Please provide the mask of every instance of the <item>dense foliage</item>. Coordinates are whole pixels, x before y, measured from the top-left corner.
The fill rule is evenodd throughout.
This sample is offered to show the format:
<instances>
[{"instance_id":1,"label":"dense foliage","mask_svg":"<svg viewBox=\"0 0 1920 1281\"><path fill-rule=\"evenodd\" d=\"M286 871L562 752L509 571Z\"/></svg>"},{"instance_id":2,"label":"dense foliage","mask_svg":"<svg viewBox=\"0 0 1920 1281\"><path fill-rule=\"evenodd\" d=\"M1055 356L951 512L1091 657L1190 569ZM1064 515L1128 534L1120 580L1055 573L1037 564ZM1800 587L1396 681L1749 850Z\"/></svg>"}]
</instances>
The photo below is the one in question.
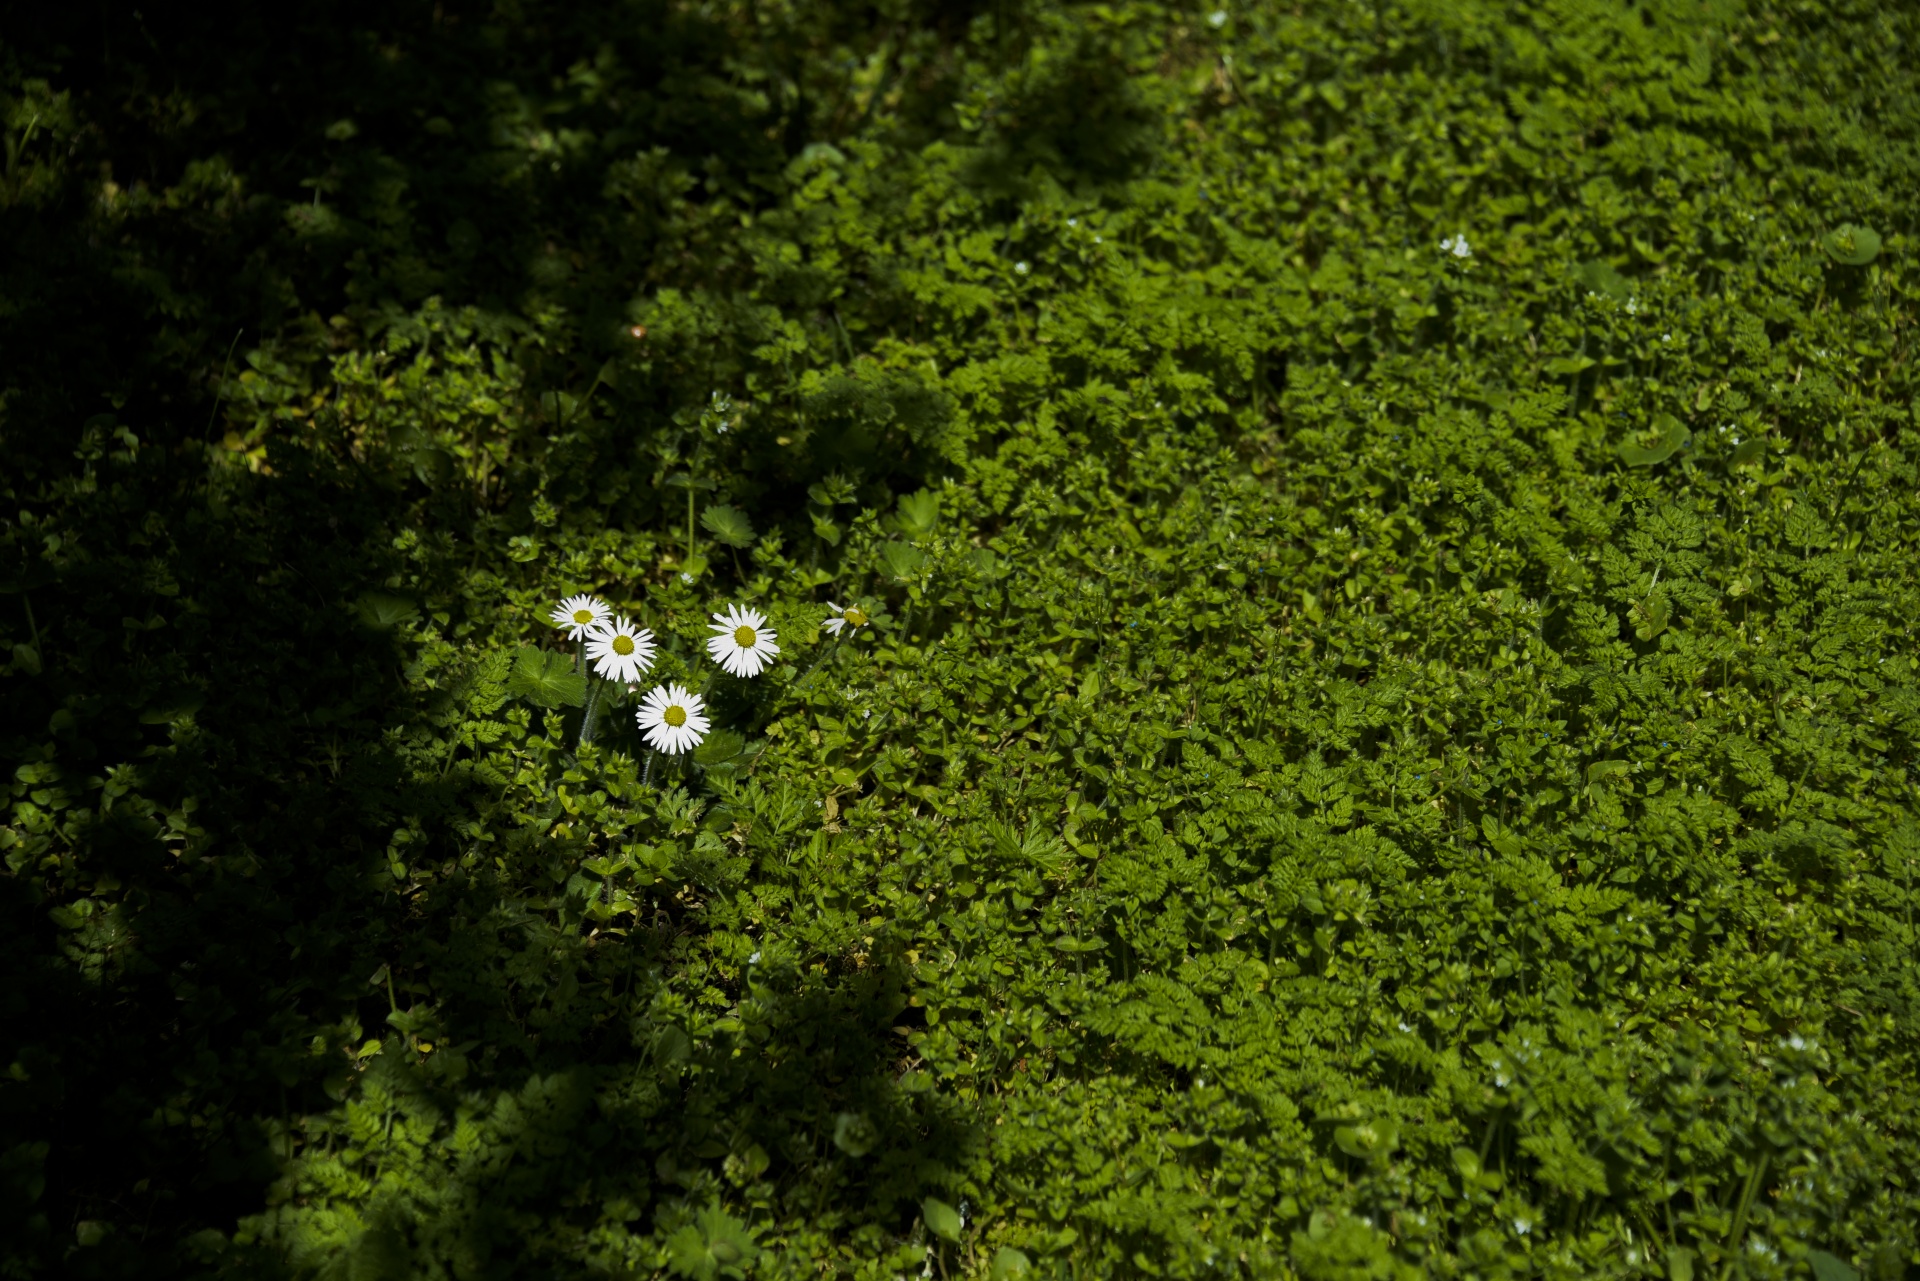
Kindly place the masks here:
<instances>
[{"instance_id":1,"label":"dense foliage","mask_svg":"<svg viewBox=\"0 0 1920 1281\"><path fill-rule=\"evenodd\" d=\"M278 6L20 7L0 48L7 154L0 208L0 649L8 812L0 832L0 1272L24 1277L1120 1276L1899 1277L1920 1254L1920 823L1915 819L1920 143L1920 10L1876 2L1308 0L1292 7L726 0L391 0ZM623 692L583 746L581 688L546 611L574 591L596 592L659 634L659 677L700 681L709 612L740 601L769 611L784 653L769 674L708 685L716 732L692 758L648 757ZM859 604L872 626L827 638L827 602Z\"/></svg>"}]
</instances>

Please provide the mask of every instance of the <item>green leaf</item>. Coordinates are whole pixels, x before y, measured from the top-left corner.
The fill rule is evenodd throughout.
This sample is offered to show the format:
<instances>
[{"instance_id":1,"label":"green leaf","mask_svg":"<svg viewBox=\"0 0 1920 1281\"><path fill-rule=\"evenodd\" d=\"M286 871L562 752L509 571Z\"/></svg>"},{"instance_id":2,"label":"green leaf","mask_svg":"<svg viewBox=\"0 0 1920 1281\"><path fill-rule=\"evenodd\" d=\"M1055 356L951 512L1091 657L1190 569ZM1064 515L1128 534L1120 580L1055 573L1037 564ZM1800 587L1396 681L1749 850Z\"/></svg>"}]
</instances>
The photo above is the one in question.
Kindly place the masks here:
<instances>
[{"instance_id":1,"label":"green leaf","mask_svg":"<svg viewBox=\"0 0 1920 1281\"><path fill-rule=\"evenodd\" d=\"M996 1252L989 1273L989 1281L1017 1281L1030 1275L1032 1271L1032 1263L1028 1256L1021 1251L1009 1246L1001 1246Z\"/></svg>"},{"instance_id":2,"label":"green leaf","mask_svg":"<svg viewBox=\"0 0 1920 1281\"><path fill-rule=\"evenodd\" d=\"M142 712L139 719L144 724L166 724L194 714L204 705L204 696L200 691L191 687L179 687L168 691L155 698L150 706Z\"/></svg>"},{"instance_id":3,"label":"green leaf","mask_svg":"<svg viewBox=\"0 0 1920 1281\"><path fill-rule=\"evenodd\" d=\"M1635 634L1641 641L1649 641L1666 629L1670 620L1670 607L1665 595L1656 593L1643 600L1636 600L1630 604L1629 615L1635 629Z\"/></svg>"},{"instance_id":4,"label":"green leaf","mask_svg":"<svg viewBox=\"0 0 1920 1281\"><path fill-rule=\"evenodd\" d=\"M1585 356L1555 358L1547 363L1545 367L1547 373L1562 376L1573 375L1592 367L1599 362Z\"/></svg>"},{"instance_id":5,"label":"green leaf","mask_svg":"<svg viewBox=\"0 0 1920 1281\"><path fill-rule=\"evenodd\" d=\"M1674 1246L1667 1250L1668 1273L1670 1281L1694 1281L1695 1272L1694 1265L1696 1254L1693 1250L1684 1247Z\"/></svg>"},{"instance_id":6,"label":"green leaf","mask_svg":"<svg viewBox=\"0 0 1920 1281\"><path fill-rule=\"evenodd\" d=\"M368 593L358 599L355 606L356 614L363 624L377 630L389 630L418 616L418 608L412 601L382 593Z\"/></svg>"},{"instance_id":7,"label":"green leaf","mask_svg":"<svg viewBox=\"0 0 1920 1281\"><path fill-rule=\"evenodd\" d=\"M1809 1251L1806 1257L1816 1281L1860 1281L1860 1272L1831 1252L1816 1249Z\"/></svg>"},{"instance_id":8,"label":"green leaf","mask_svg":"<svg viewBox=\"0 0 1920 1281\"><path fill-rule=\"evenodd\" d=\"M561 653L522 646L517 652L508 681L508 691L544 708L579 707L585 704L586 678L573 670L573 660Z\"/></svg>"},{"instance_id":9,"label":"green leaf","mask_svg":"<svg viewBox=\"0 0 1920 1281\"><path fill-rule=\"evenodd\" d=\"M682 1227L669 1238L667 1245L667 1266L676 1275L702 1281L713 1281L720 1276L739 1276L760 1252L746 1224L714 1204L702 1211L693 1223Z\"/></svg>"},{"instance_id":10,"label":"green leaf","mask_svg":"<svg viewBox=\"0 0 1920 1281\"><path fill-rule=\"evenodd\" d=\"M1624 778L1630 775L1632 767L1630 762L1622 760L1602 760L1591 763L1586 769L1587 793L1590 797L1597 796L1601 787L1610 779Z\"/></svg>"},{"instance_id":11,"label":"green leaf","mask_svg":"<svg viewBox=\"0 0 1920 1281\"><path fill-rule=\"evenodd\" d=\"M964 1222L959 1212L945 1202L929 1196L922 1201L923 1218L930 1233L951 1243L958 1243L964 1228Z\"/></svg>"},{"instance_id":12,"label":"green leaf","mask_svg":"<svg viewBox=\"0 0 1920 1281\"><path fill-rule=\"evenodd\" d=\"M754 531L750 520L743 510L725 504L709 506L701 515L700 524L719 541L733 548L745 548L751 545L754 539Z\"/></svg>"},{"instance_id":13,"label":"green leaf","mask_svg":"<svg viewBox=\"0 0 1920 1281\"><path fill-rule=\"evenodd\" d=\"M1736 469L1749 467L1761 461L1764 457L1766 449L1766 439L1762 437L1755 437L1739 442L1732 451L1729 461L1729 467Z\"/></svg>"},{"instance_id":14,"label":"green leaf","mask_svg":"<svg viewBox=\"0 0 1920 1281\"><path fill-rule=\"evenodd\" d=\"M904 542L891 541L882 545L880 551L882 564L888 576L894 581L905 582L916 577L927 561L926 553Z\"/></svg>"},{"instance_id":15,"label":"green leaf","mask_svg":"<svg viewBox=\"0 0 1920 1281\"><path fill-rule=\"evenodd\" d=\"M1621 443L1617 448L1618 455L1631 467L1650 466L1666 461L1691 438L1688 429L1671 415L1663 414L1657 417L1647 430Z\"/></svg>"},{"instance_id":16,"label":"green leaf","mask_svg":"<svg viewBox=\"0 0 1920 1281\"><path fill-rule=\"evenodd\" d=\"M716 730L692 752L695 765L713 779L730 778L745 771L759 755L764 745L760 743L749 743L741 733L725 728Z\"/></svg>"},{"instance_id":17,"label":"green leaf","mask_svg":"<svg viewBox=\"0 0 1920 1281\"><path fill-rule=\"evenodd\" d=\"M848 1155L857 1158L866 1156L878 1143L878 1134L869 1118L864 1113L842 1112L837 1115L833 1139L835 1146Z\"/></svg>"},{"instance_id":18,"label":"green leaf","mask_svg":"<svg viewBox=\"0 0 1920 1281\"><path fill-rule=\"evenodd\" d=\"M1822 247L1835 261L1847 265L1865 265L1878 256L1883 244L1881 236L1870 228L1849 223L1833 229L1822 240Z\"/></svg>"},{"instance_id":19,"label":"green leaf","mask_svg":"<svg viewBox=\"0 0 1920 1281\"><path fill-rule=\"evenodd\" d=\"M740 753L745 745L744 735L729 729L719 729L712 732L693 752L693 759L700 765L709 766L729 760Z\"/></svg>"},{"instance_id":20,"label":"green leaf","mask_svg":"<svg viewBox=\"0 0 1920 1281\"><path fill-rule=\"evenodd\" d=\"M1377 1119L1348 1126L1337 1127L1334 1132L1335 1143L1346 1155L1371 1160L1385 1159L1397 1146L1399 1141L1399 1127L1392 1119Z\"/></svg>"},{"instance_id":21,"label":"green leaf","mask_svg":"<svg viewBox=\"0 0 1920 1281\"><path fill-rule=\"evenodd\" d=\"M1588 291L1622 302L1627 301L1634 293L1632 283L1610 264L1602 260L1594 260L1579 264L1575 269L1574 276L1576 283Z\"/></svg>"},{"instance_id":22,"label":"green leaf","mask_svg":"<svg viewBox=\"0 0 1920 1281\"><path fill-rule=\"evenodd\" d=\"M933 532L938 523L940 512L940 500L937 491L926 489L912 495L902 495L898 501L897 527L910 537L923 537Z\"/></svg>"}]
</instances>

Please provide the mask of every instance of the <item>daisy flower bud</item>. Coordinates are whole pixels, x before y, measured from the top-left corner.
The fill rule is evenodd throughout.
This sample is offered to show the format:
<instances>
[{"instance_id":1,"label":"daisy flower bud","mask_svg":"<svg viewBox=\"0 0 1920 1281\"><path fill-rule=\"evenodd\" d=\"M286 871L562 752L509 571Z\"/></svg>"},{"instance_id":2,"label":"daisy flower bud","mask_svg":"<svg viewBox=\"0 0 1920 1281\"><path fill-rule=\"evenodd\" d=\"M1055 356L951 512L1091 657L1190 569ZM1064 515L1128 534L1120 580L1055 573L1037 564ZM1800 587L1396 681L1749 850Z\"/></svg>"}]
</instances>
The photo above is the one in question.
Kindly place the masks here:
<instances>
[{"instance_id":1,"label":"daisy flower bud","mask_svg":"<svg viewBox=\"0 0 1920 1281\"><path fill-rule=\"evenodd\" d=\"M839 636L843 629L858 629L869 624L868 616L855 605L842 606L828 601L827 608L832 612L822 625L831 635Z\"/></svg>"},{"instance_id":2,"label":"daisy flower bud","mask_svg":"<svg viewBox=\"0 0 1920 1281\"><path fill-rule=\"evenodd\" d=\"M598 624L587 632L585 652L597 675L610 680L626 683L636 683L651 667L655 649L653 632L640 628L623 615L611 621Z\"/></svg>"},{"instance_id":3,"label":"daisy flower bud","mask_svg":"<svg viewBox=\"0 0 1920 1281\"><path fill-rule=\"evenodd\" d=\"M753 609L730 606L725 614L713 613L710 628L718 634L707 640L708 652L714 661L730 674L743 677L758 676L779 652L775 632L767 626L765 616Z\"/></svg>"},{"instance_id":4,"label":"daisy flower bud","mask_svg":"<svg viewBox=\"0 0 1920 1281\"><path fill-rule=\"evenodd\" d=\"M611 610L605 602L591 595L582 594L563 599L548 616L554 625L565 631L570 640L579 641L595 626L605 622L611 615Z\"/></svg>"},{"instance_id":5,"label":"daisy flower bud","mask_svg":"<svg viewBox=\"0 0 1920 1281\"><path fill-rule=\"evenodd\" d=\"M704 713L704 702L681 685L670 683L647 692L635 717L649 746L658 751L676 754L692 749L704 739L710 728L710 721Z\"/></svg>"}]
</instances>

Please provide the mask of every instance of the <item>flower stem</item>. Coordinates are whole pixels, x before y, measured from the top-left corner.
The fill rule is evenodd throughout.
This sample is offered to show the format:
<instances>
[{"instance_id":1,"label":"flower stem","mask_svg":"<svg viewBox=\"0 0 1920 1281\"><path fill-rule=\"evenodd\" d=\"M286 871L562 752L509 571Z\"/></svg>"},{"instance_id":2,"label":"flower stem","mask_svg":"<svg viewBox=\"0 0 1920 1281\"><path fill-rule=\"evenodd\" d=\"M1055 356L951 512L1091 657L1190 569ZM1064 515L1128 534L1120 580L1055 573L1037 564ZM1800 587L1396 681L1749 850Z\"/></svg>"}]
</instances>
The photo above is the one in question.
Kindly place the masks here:
<instances>
[{"instance_id":1,"label":"flower stem","mask_svg":"<svg viewBox=\"0 0 1920 1281\"><path fill-rule=\"evenodd\" d=\"M835 654L845 638L845 631L835 635L833 643L803 674L795 684L793 688L796 693L800 690L818 669L823 665Z\"/></svg>"},{"instance_id":2,"label":"flower stem","mask_svg":"<svg viewBox=\"0 0 1920 1281\"><path fill-rule=\"evenodd\" d=\"M686 561L691 564L694 553L695 515L695 492L691 482L692 477L690 472L687 491L688 497L688 528Z\"/></svg>"},{"instance_id":3,"label":"flower stem","mask_svg":"<svg viewBox=\"0 0 1920 1281\"><path fill-rule=\"evenodd\" d=\"M651 770L656 753L650 749L647 754L643 775L643 787L650 787Z\"/></svg>"},{"instance_id":4,"label":"flower stem","mask_svg":"<svg viewBox=\"0 0 1920 1281\"><path fill-rule=\"evenodd\" d=\"M601 688L606 682L596 679L590 682L585 709L577 746L583 746L592 741L598 713Z\"/></svg>"}]
</instances>

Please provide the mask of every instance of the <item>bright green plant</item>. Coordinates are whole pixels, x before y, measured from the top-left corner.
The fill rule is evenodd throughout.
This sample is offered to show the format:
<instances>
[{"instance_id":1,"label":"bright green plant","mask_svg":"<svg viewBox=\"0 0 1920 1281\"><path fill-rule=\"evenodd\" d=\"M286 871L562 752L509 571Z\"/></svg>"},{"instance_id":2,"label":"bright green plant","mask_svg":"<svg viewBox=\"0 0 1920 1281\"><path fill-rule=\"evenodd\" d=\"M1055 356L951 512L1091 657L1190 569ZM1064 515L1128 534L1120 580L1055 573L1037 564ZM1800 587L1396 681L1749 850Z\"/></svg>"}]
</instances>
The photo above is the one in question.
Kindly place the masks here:
<instances>
[{"instance_id":1,"label":"bright green plant","mask_svg":"<svg viewBox=\"0 0 1920 1281\"><path fill-rule=\"evenodd\" d=\"M75 38L5 69L9 293L0 577L11 797L4 827L9 1076L0 1079L0 1204L10 1273L392 1275L1899 1277L1916 1257L1918 1073L1916 519L1914 17L1898 6L1395 4L988 6L966 19L882 5L875 22L811 4L463 9L341 46L262 22L335 72L309 107L216 36L183 69ZM562 588L652 636L639 681L603 676ZM678 687L711 723L697 747L657 757L634 699ZM297 139L206 132L301 110ZM779 661L718 675L765 625Z\"/></svg>"}]
</instances>

